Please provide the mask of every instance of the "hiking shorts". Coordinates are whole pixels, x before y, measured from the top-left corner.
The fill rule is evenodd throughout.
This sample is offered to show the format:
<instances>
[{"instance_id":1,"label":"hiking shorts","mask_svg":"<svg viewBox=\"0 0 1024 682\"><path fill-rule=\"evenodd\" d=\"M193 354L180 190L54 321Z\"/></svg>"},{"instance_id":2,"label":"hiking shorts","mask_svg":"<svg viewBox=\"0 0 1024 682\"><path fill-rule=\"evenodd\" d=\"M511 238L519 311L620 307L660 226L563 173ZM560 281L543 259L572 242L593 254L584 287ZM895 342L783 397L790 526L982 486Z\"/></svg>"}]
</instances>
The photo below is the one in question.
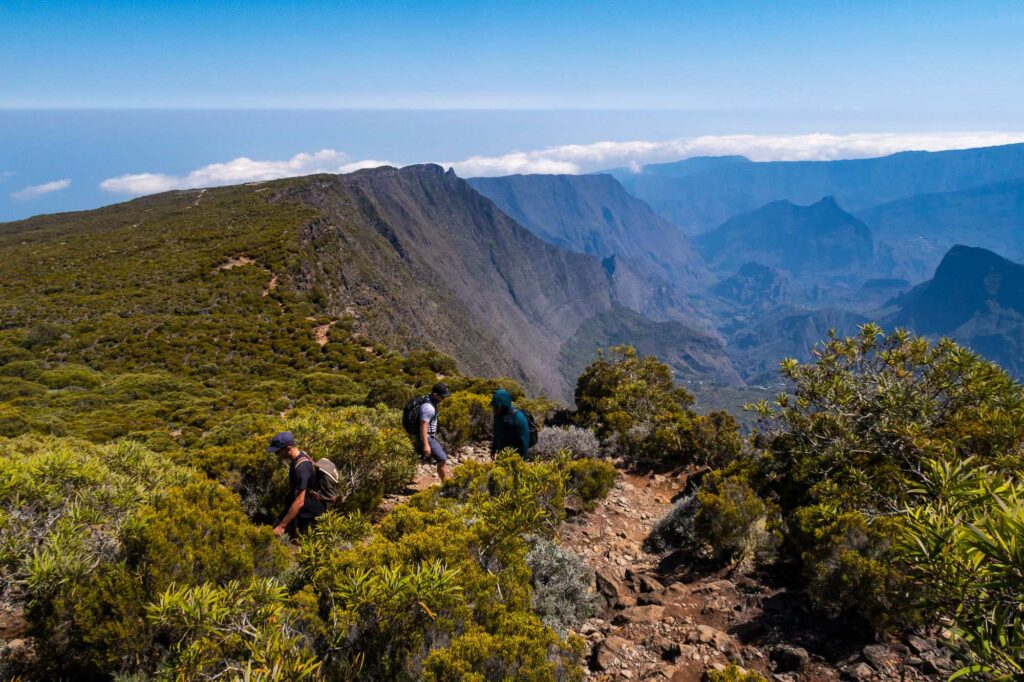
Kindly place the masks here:
<instances>
[{"instance_id":1,"label":"hiking shorts","mask_svg":"<svg viewBox=\"0 0 1024 682\"><path fill-rule=\"evenodd\" d=\"M443 463L447 461L448 456L443 447L433 436L429 436L428 441L433 459L438 463ZM418 438L417 440L417 455L422 458L423 456L423 449Z\"/></svg>"}]
</instances>

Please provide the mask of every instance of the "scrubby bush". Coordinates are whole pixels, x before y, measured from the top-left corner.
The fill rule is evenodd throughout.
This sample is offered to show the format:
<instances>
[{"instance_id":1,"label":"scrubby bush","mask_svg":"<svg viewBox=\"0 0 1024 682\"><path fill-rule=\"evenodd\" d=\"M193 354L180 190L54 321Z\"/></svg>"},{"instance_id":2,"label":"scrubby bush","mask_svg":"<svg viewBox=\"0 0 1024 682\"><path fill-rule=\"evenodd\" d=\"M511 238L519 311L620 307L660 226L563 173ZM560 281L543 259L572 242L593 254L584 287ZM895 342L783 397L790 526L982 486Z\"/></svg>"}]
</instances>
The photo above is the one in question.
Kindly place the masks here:
<instances>
[{"instance_id":1,"label":"scrubby bush","mask_svg":"<svg viewBox=\"0 0 1024 682\"><path fill-rule=\"evenodd\" d=\"M810 597L828 613L858 613L881 630L941 614L955 618L962 607L942 598L943 582L921 579L922 554L902 540L920 510L947 503L945 488L921 487L922 477L939 462L940 468L965 460L997 479L1018 480L1023 472L1019 455L1024 448L1024 389L1002 370L949 340L933 343L900 330L885 336L877 325L866 325L852 338L831 337L817 350L815 362L802 364L790 359L782 363L782 373L792 384L792 392L753 406L763 418L757 438L758 452L728 470L743 478L764 503L775 500L781 509L786 535L783 548L802 567ZM927 542L930 554L958 564L964 557L955 558L953 523ZM979 600L991 614L999 601Z\"/></svg>"},{"instance_id":2,"label":"scrubby bush","mask_svg":"<svg viewBox=\"0 0 1024 682\"><path fill-rule=\"evenodd\" d=\"M775 525L774 510L753 491L745 480L737 476L715 476L697 491L692 529L695 538L711 548L714 558L721 561L736 561L761 557L773 550L776 543L771 526Z\"/></svg>"},{"instance_id":3,"label":"scrubby bush","mask_svg":"<svg viewBox=\"0 0 1024 682\"><path fill-rule=\"evenodd\" d=\"M690 494L680 499L666 515L656 522L649 536L645 539L644 546L645 550L651 552L660 552L685 548L699 549L699 544L694 531L694 519L698 508L696 494Z\"/></svg>"},{"instance_id":4,"label":"scrubby bush","mask_svg":"<svg viewBox=\"0 0 1024 682\"><path fill-rule=\"evenodd\" d=\"M518 679L578 679L578 646L562 640L534 614L527 535L550 538L560 518L564 475L553 464L527 464L513 453L502 453L495 464L460 466L445 486L416 494L408 504L397 508L369 533L358 517L335 517L302 543L305 568L298 576L299 585L307 579L327 610L323 673L333 679L488 679L501 670ZM313 560L314 545L320 558Z\"/></svg>"},{"instance_id":5,"label":"scrubby bush","mask_svg":"<svg viewBox=\"0 0 1024 682\"><path fill-rule=\"evenodd\" d=\"M721 670L711 669L707 671L705 676L706 682L767 682L767 678L757 672L743 669L735 664L730 664Z\"/></svg>"},{"instance_id":6,"label":"scrubby bush","mask_svg":"<svg viewBox=\"0 0 1024 682\"><path fill-rule=\"evenodd\" d=\"M72 388L89 389L98 387L102 381L102 375L91 368L79 365L64 365L44 372L40 376L39 381L52 389Z\"/></svg>"},{"instance_id":7,"label":"scrubby bush","mask_svg":"<svg viewBox=\"0 0 1024 682\"><path fill-rule=\"evenodd\" d=\"M546 427L540 429L538 436L538 444L530 450L533 456L540 459L550 459L562 453L566 453L573 458L589 457L597 457L603 454L601 444L593 431L576 426L560 427Z\"/></svg>"},{"instance_id":8,"label":"scrubby bush","mask_svg":"<svg viewBox=\"0 0 1024 682\"><path fill-rule=\"evenodd\" d=\"M910 624L914 619L914 598L895 549L899 526L899 519L881 517L872 519L857 511L838 512L833 508L824 505L802 508L795 515L795 524L805 549L801 557L807 582L807 589L813 603L826 613L834 617L844 613L858 613L880 628Z\"/></svg>"},{"instance_id":9,"label":"scrubby bush","mask_svg":"<svg viewBox=\"0 0 1024 682\"><path fill-rule=\"evenodd\" d=\"M128 564L139 572L148 594L157 594L173 583L192 585L204 583L223 584L231 580L244 580L251 576L264 577L277 574L285 568L287 555L281 543L277 542L269 527L253 526L242 512L237 497L220 485L205 481L195 481L183 486L170 488L153 501L152 506L141 508L124 531L125 557Z\"/></svg>"},{"instance_id":10,"label":"scrubby bush","mask_svg":"<svg viewBox=\"0 0 1024 682\"><path fill-rule=\"evenodd\" d=\"M632 347L618 346L599 356L579 377L575 393L578 421L583 426L596 429L598 437L639 466L675 467L695 462L720 464L735 459L742 446L736 421L723 413L701 416L692 411L693 398L686 390L674 384L671 368L653 357L640 358Z\"/></svg>"},{"instance_id":11,"label":"scrubby bush","mask_svg":"<svg viewBox=\"0 0 1024 682\"><path fill-rule=\"evenodd\" d=\"M563 635L569 629L578 627L581 623L595 614L597 609L597 597L591 588L594 580L593 570L581 559L547 539L539 537L528 537L529 551L525 559L531 571L531 585L533 589L533 609L543 622Z\"/></svg>"},{"instance_id":12,"label":"scrubby bush","mask_svg":"<svg viewBox=\"0 0 1024 682\"><path fill-rule=\"evenodd\" d=\"M294 433L301 447L315 459L327 457L337 466L339 474L339 490L337 504L338 508L369 510L376 507L383 495L400 490L412 479L417 461L408 437L401 426L399 413L385 408L348 407L337 410L298 410L284 420L281 427Z\"/></svg>"},{"instance_id":13,"label":"scrubby bush","mask_svg":"<svg viewBox=\"0 0 1024 682\"><path fill-rule=\"evenodd\" d=\"M1024 676L1024 613L1021 609L1021 596L1024 592L1021 540L1024 536L1024 485L1019 476L1010 478L997 474L972 458L927 461L914 487L914 496L907 508L908 520L898 548L909 564L908 579L923 598L922 606L929 612L953 617L952 637L948 643L962 664L959 674L972 674L993 679L1016 679Z\"/></svg>"},{"instance_id":14,"label":"scrubby bush","mask_svg":"<svg viewBox=\"0 0 1024 682\"><path fill-rule=\"evenodd\" d=\"M566 477L566 488L568 495L574 499L581 510L590 510L594 508L597 502L605 498L611 490L618 476L618 472L613 465L606 461L589 459L584 458L558 463Z\"/></svg>"},{"instance_id":15,"label":"scrubby bush","mask_svg":"<svg viewBox=\"0 0 1024 682\"><path fill-rule=\"evenodd\" d=\"M469 443L490 440L493 432L493 415L490 405L490 397L460 390L444 401L438 415L438 425L441 437L451 449L456 450Z\"/></svg>"},{"instance_id":16,"label":"scrubby bush","mask_svg":"<svg viewBox=\"0 0 1024 682\"><path fill-rule=\"evenodd\" d=\"M194 587L176 587L166 590L147 610L148 620L173 642L172 659L161 672L181 680L252 679L285 682L320 679L321 664L314 653L312 637L302 629L313 617L301 609L315 609L315 604L301 594L289 595L283 586L270 579L253 579L246 582L232 581L222 586L205 584Z\"/></svg>"}]
</instances>

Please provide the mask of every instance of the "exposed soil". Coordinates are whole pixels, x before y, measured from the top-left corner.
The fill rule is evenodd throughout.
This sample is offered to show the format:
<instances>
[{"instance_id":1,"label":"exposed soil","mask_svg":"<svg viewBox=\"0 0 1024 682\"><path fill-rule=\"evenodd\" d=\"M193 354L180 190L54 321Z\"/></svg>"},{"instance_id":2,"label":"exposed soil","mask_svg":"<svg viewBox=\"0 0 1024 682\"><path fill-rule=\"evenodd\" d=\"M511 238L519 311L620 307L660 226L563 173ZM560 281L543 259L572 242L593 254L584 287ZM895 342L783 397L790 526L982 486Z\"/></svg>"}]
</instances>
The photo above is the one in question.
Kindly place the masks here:
<instances>
[{"instance_id":1,"label":"exposed soil","mask_svg":"<svg viewBox=\"0 0 1024 682\"><path fill-rule=\"evenodd\" d=\"M672 508L672 500L685 488L688 473L637 475L624 472L614 490L594 511L575 518L564 526L561 543L592 565L604 608L599 615L580 626L579 633L589 641L588 680L670 680L680 682L700 681L709 669L720 669L731 663L780 681L871 680L941 680L949 666L948 653L936 645L934 639L910 635L906 643L895 640L878 643L862 624L846 621L832 621L814 613L802 592L784 584L793 572L781 570L773 574L748 574L729 567L709 568L680 553L649 554L642 547L654 524Z\"/></svg>"}]
</instances>

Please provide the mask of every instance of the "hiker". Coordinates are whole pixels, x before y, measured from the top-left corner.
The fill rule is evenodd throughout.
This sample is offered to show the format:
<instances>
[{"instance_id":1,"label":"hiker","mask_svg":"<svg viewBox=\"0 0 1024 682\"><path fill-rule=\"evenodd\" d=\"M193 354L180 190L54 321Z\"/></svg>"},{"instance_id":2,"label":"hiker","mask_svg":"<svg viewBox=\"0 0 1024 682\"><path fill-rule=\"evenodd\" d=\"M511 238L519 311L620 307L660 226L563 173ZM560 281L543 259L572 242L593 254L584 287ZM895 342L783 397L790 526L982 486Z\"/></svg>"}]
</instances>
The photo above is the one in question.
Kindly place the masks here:
<instances>
[{"instance_id":1,"label":"hiker","mask_svg":"<svg viewBox=\"0 0 1024 682\"><path fill-rule=\"evenodd\" d=\"M439 404L452 394L444 382L435 384L431 392L419 407L416 442L418 452L424 459L436 461L438 475L442 484L449 478L447 463L448 456L440 443L436 438L438 420L437 411Z\"/></svg>"},{"instance_id":2,"label":"hiker","mask_svg":"<svg viewBox=\"0 0 1024 682\"><path fill-rule=\"evenodd\" d=\"M316 494L317 480L317 470L311 457L297 446L294 436L291 432L282 432L272 437L267 451L275 454L289 464L289 473L290 495L289 505L280 519L274 527L274 533L279 536L287 531L293 538L301 535L316 523L317 518L326 511L326 507Z\"/></svg>"},{"instance_id":3,"label":"hiker","mask_svg":"<svg viewBox=\"0 0 1024 682\"><path fill-rule=\"evenodd\" d=\"M525 412L513 406L511 394L507 390L500 388L493 393L491 404L494 413L493 438L491 449L491 459L495 458L497 453L504 449L509 448L516 449L522 458L526 459L531 443L531 432L529 420Z\"/></svg>"}]
</instances>

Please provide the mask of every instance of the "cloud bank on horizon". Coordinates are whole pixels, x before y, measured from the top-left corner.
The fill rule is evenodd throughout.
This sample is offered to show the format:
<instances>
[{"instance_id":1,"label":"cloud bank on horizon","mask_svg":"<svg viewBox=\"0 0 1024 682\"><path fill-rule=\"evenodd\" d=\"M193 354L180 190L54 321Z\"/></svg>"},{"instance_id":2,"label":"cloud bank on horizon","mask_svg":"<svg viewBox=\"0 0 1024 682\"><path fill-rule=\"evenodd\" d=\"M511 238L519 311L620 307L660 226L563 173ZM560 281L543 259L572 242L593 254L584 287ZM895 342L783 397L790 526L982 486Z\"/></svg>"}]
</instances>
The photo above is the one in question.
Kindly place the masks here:
<instances>
[{"instance_id":1,"label":"cloud bank on horizon","mask_svg":"<svg viewBox=\"0 0 1024 682\"><path fill-rule=\"evenodd\" d=\"M1024 133L988 132L908 133L859 133L839 135L821 133L797 135L712 135L661 141L609 141L555 146L533 151L518 151L496 156L475 156L457 161L440 162L443 166L453 168L461 177L490 176L529 173L554 174L578 174L616 167L628 167L639 173L643 164L674 161L699 156L742 155L754 161L821 161L876 157L904 151L937 151L982 147L1024 142ZM314 153L299 153L287 160L255 160L243 157L198 168L183 176L152 172L122 175L104 180L99 186L105 191L130 195L150 194L164 191L254 182L319 173L346 173L365 168L401 164L371 159L355 160L349 155L333 149L324 149ZM59 184L68 180L27 188L21 192ZM55 186L40 193L64 188Z\"/></svg>"},{"instance_id":2,"label":"cloud bank on horizon","mask_svg":"<svg viewBox=\"0 0 1024 682\"><path fill-rule=\"evenodd\" d=\"M55 192L66 189L72 184L72 180L66 178L35 185L31 185L17 191L10 193L10 197L19 201L28 201Z\"/></svg>"}]
</instances>

